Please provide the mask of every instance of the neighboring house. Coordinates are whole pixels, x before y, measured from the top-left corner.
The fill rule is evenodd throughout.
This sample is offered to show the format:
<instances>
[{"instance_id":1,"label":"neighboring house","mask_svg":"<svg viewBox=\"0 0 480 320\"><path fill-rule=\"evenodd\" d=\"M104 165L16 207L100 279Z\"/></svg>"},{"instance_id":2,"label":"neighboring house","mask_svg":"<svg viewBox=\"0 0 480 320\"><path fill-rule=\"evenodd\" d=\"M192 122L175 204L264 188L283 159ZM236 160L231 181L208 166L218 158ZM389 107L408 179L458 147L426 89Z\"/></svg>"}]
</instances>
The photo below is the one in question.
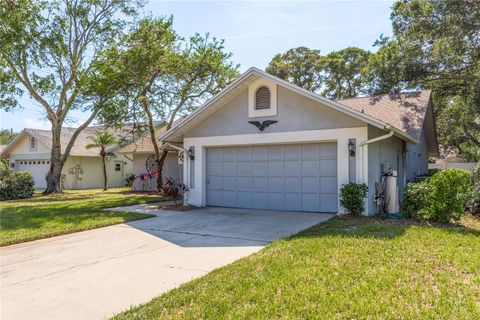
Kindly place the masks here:
<instances>
[{"instance_id":1,"label":"neighboring house","mask_svg":"<svg viewBox=\"0 0 480 320\"><path fill-rule=\"evenodd\" d=\"M0 152L0 157L8 158L11 168L16 171L26 171L31 172L37 189L42 189L46 187L46 176L50 167L51 145L51 130L24 129L7 147ZM79 134L62 171L62 183L65 189L82 189L99 188L103 187L103 169L102 160L99 154L99 148L87 149L84 147L92 141L88 138L94 135L96 131L101 130L101 127L88 127ZM123 155L118 153L118 145L108 150L107 163L108 185L111 187L125 186L125 179L128 173L132 172L132 161ZM62 150L65 148L76 128L63 127L61 135L61 142Z\"/></svg>"},{"instance_id":2,"label":"neighboring house","mask_svg":"<svg viewBox=\"0 0 480 320\"><path fill-rule=\"evenodd\" d=\"M145 135L140 137L128 145L120 149L118 153L125 154L133 160L133 173L136 177L133 185L133 189L139 191L157 191L156 184L154 157L154 148L149 132ZM170 177L176 180L183 180L183 171L182 160L178 158L179 154L178 150L168 148L169 151L163 167L163 179ZM159 124L155 132L157 138L165 132L166 124ZM159 147L162 147L162 143L158 141ZM141 179L142 175L147 179Z\"/></svg>"},{"instance_id":3,"label":"neighboring house","mask_svg":"<svg viewBox=\"0 0 480 320\"><path fill-rule=\"evenodd\" d=\"M394 170L398 173L397 188L400 197L406 182L427 172L429 156L437 156L438 149L432 103L430 91L426 91L333 101L301 88L255 68L251 68L230 85L189 116L181 120L170 131L159 134L164 147L183 150L188 154L183 160L183 180L190 188L184 202L197 206L217 206L301 211L340 212L339 191L342 185L349 182L366 183L369 188L367 212L374 213L375 183L380 181L383 172ZM139 165L143 166L148 149L142 156Z\"/></svg>"}]
</instances>

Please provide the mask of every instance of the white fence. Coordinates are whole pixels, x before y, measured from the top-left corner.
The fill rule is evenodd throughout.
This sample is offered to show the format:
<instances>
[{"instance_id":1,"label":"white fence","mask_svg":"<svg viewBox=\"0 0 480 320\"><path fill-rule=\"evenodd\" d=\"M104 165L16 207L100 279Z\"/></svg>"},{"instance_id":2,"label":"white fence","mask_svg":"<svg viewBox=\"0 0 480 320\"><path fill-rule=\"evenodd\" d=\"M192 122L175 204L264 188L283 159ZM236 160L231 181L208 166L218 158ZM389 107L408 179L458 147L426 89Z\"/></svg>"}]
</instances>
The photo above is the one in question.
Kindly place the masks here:
<instances>
[{"instance_id":1,"label":"white fence","mask_svg":"<svg viewBox=\"0 0 480 320\"><path fill-rule=\"evenodd\" d=\"M428 164L428 168L431 169L443 169L452 168L461 169L469 171L473 171L473 168L474 166L480 164L478 163L443 163L441 164Z\"/></svg>"}]
</instances>

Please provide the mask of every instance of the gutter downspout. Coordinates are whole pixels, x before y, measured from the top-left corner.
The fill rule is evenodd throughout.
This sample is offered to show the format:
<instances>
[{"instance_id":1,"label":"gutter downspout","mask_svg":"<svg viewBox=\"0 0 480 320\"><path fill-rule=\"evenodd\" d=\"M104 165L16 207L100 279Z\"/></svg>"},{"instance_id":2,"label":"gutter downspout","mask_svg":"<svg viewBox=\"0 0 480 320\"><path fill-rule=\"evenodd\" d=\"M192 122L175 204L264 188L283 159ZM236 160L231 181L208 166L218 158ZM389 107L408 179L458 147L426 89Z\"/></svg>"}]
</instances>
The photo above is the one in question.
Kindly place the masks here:
<instances>
[{"instance_id":1,"label":"gutter downspout","mask_svg":"<svg viewBox=\"0 0 480 320\"><path fill-rule=\"evenodd\" d=\"M364 147L362 146L372 143L389 138L393 136L394 134L393 130L392 132L391 130L388 134L378 137L368 140L364 141L360 143L360 147Z\"/></svg>"},{"instance_id":2,"label":"gutter downspout","mask_svg":"<svg viewBox=\"0 0 480 320\"><path fill-rule=\"evenodd\" d=\"M383 140L387 139L393 136L395 134L394 133L391 129L388 134L384 135L371 139L363 141L360 144L361 151L362 155L361 160L362 158L361 170L361 174L362 182L369 181L365 179L365 171L364 167L365 163L364 164L365 158L365 153L364 155L365 150L363 147L369 144ZM367 205L367 212L369 212L369 205ZM368 162L367 165L367 171L368 169ZM389 129L389 126L388 128L385 129Z\"/></svg>"},{"instance_id":3,"label":"gutter downspout","mask_svg":"<svg viewBox=\"0 0 480 320\"><path fill-rule=\"evenodd\" d=\"M368 140L362 141L360 144L360 146L362 154L362 163L361 168L362 176L361 174L362 181L366 181L365 176L364 164L365 158L364 150L366 150L363 147L371 143L377 142L382 140L387 139L393 136L395 134L394 133L391 129L390 132L388 134L381 136Z\"/></svg>"}]
</instances>

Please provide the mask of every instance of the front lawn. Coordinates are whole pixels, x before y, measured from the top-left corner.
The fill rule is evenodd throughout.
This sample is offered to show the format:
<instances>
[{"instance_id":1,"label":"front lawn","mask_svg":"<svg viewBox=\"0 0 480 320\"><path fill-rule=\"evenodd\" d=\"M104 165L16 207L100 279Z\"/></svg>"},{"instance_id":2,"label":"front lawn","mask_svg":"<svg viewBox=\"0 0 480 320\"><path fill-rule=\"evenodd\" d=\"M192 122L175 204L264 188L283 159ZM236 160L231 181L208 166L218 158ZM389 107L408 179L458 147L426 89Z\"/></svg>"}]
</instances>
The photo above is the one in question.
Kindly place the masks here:
<instances>
[{"instance_id":1,"label":"front lawn","mask_svg":"<svg viewBox=\"0 0 480 320\"><path fill-rule=\"evenodd\" d=\"M404 222L392 222L363 218L337 218L313 227L292 237L274 242L256 254L219 269L156 298L150 302L115 316L114 319L272 319L468 319L480 319L480 228L477 218L469 217L468 227L454 226L439 226L435 227Z\"/></svg>"},{"instance_id":2,"label":"front lawn","mask_svg":"<svg viewBox=\"0 0 480 320\"><path fill-rule=\"evenodd\" d=\"M151 215L131 212L107 212L102 209L127 205L161 201L162 197L143 194L131 194L127 188L115 188L103 193L102 189L66 191L62 194L56 194L47 196L37 195L33 198L0 202L0 246L34 240L69 233L91 229L129 221L151 217Z\"/></svg>"}]
</instances>

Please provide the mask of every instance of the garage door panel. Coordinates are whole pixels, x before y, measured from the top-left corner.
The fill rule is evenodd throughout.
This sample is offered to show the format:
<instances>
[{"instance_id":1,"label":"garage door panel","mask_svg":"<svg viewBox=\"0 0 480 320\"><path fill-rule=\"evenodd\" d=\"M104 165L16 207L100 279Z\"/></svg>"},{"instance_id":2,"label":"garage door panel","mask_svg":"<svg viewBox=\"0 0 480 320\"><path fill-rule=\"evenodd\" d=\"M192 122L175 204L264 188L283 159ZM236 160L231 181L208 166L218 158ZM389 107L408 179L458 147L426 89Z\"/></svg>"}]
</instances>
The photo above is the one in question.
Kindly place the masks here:
<instances>
[{"instance_id":1,"label":"garage door panel","mask_svg":"<svg viewBox=\"0 0 480 320\"><path fill-rule=\"evenodd\" d=\"M237 165L237 174L238 176L247 177L251 176L252 172L251 171L251 163L249 162L241 161L241 162L239 161Z\"/></svg>"},{"instance_id":2,"label":"garage door panel","mask_svg":"<svg viewBox=\"0 0 480 320\"><path fill-rule=\"evenodd\" d=\"M207 203L214 206L222 206L223 204L223 191L213 190L208 190L207 193Z\"/></svg>"},{"instance_id":3,"label":"garage door panel","mask_svg":"<svg viewBox=\"0 0 480 320\"><path fill-rule=\"evenodd\" d=\"M208 161L207 164L207 172L208 172L210 176L222 176L223 174L223 163L220 161Z\"/></svg>"},{"instance_id":4,"label":"garage door panel","mask_svg":"<svg viewBox=\"0 0 480 320\"><path fill-rule=\"evenodd\" d=\"M318 143L316 144L299 144L218 148L207 148L207 205L280 210L319 211L337 212L337 143Z\"/></svg>"},{"instance_id":5,"label":"garage door panel","mask_svg":"<svg viewBox=\"0 0 480 320\"><path fill-rule=\"evenodd\" d=\"M334 194L320 194L320 202L322 211L327 212L336 212L337 210L337 204L338 198L336 193Z\"/></svg>"},{"instance_id":6,"label":"garage door panel","mask_svg":"<svg viewBox=\"0 0 480 320\"><path fill-rule=\"evenodd\" d=\"M301 189L303 193L319 193L320 188L319 184L319 179L316 177L302 177L302 183L301 185L302 189Z\"/></svg>"},{"instance_id":7,"label":"garage door panel","mask_svg":"<svg viewBox=\"0 0 480 320\"><path fill-rule=\"evenodd\" d=\"M236 162L232 161L226 161L224 162L223 163L223 175L226 176L235 176L237 175L236 168Z\"/></svg>"},{"instance_id":8,"label":"garage door panel","mask_svg":"<svg viewBox=\"0 0 480 320\"><path fill-rule=\"evenodd\" d=\"M265 177L253 177L252 180L253 186L253 190L256 191L261 191L266 192L267 190L267 178Z\"/></svg>"},{"instance_id":9,"label":"garage door panel","mask_svg":"<svg viewBox=\"0 0 480 320\"><path fill-rule=\"evenodd\" d=\"M253 176L266 176L267 174L267 162L265 161L253 161L252 164L252 168Z\"/></svg>"},{"instance_id":10,"label":"garage door panel","mask_svg":"<svg viewBox=\"0 0 480 320\"><path fill-rule=\"evenodd\" d=\"M282 177L283 175L283 162L281 161L272 160L267 162L268 170L268 176L271 177Z\"/></svg>"},{"instance_id":11,"label":"garage door panel","mask_svg":"<svg viewBox=\"0 0 480 320\"><path fill-rule=\"evenodd\" d=\"M320 174L323 176L329 176L336 177L337 175L337 161L335 160L321 160L320 163Z\"/></svg>"},{"instance_id":12,"label":"garage door panel","mask_svg":"<svg viewBox=\"0 0 480 320\"><path fill-rule=\"evenodd\" d=\"M268 191L279 192L283 192L284 190L284 179L281 177L269 177L268 180Z\"/></svg>"},{"instance_id":13,"label":"garage door panel","mask_svg":"<svg viewBox=\"0 0 480 320\"><path fill-rule=\"evenodd\" d=\"M207 156L207 160L208 162L215 161L223 161L223 149L217 148L210 148L212 149L208 149Z\"/></svg>"},{"instance_id":14,"label":"garage door panel","mask_svg":"<svg viewBox=\"0 0 480 320\"><path fill-rule=\"evenodd\" d=\"M253 192L253 196L252 201L253 199L253 206L251 207L263 209L266 208L267 208L267 193L265 192Z\"/></svg>"},{"instance_id":15,"label":"garage door panel","mask_svg":"<svg viewBox=\"0 0 480 320\"><path fill-rule=\"evenodd\" d=\"M336 159L337 157L337 144L335 143L322 143L319 148L320 152L320 159Z\"/></svg>"},{"instance_id":16,"label":"garage door panel","mask_svg":"<svg viewBox=\"0 0 480 320\"><path fill-rule=\"evenodd\" d=\"M309 211L317 211L320 207L320 201L318 193L306 193L302 192L302 210Z\"/></svg>"},{"instance_id":17,"label":"garage door panel","mask_svg":"<svg viewBox=\"0 0 480 320\"><path fill-rule=\"evenodd\" d=\"M233 147L225 147L223 151L223 160L226 161L230 160L235 161L236 161L237 148Z\"/></svg>"},{"instance_id":18,"label":"garage door panel","mask_svg":"<svg viewBox=\"0 0 480 320\"><path fill-rule=\"evenodd\" d=\"M267 158L269 161L276 160L283 161L283 146L268 146L268 149Z\"/></svg>"},{"instance_id":19,"label":"garage door panel","mask_svg":"<svg viewBox=\"0 0 480 320\"><path fill-rule=\"evenodd\" d=\"M284 179L285 183L285 189L284 187L285 192L297 192L297 193L301 191L300 187L299 187L301 183L301 178L299 177L287 177Z\"/></svg>"},{"instance_id":20,"label":"garage door panel","mask_svg":"<svg viewBox=\"0 0 480 320\"><path fill-rule=\"evenodd\" d=\"M207 185L207 189L210 190L222 190L223 186L223 177L221 176L210 176L208 179Z\"/></svg>"},{"instance_id":21,"label":"garage door panel","mask_svg":"<svg viewBox=\"0 0 480 320\"><path fill-rule=\"evenodd\" d=\"M284 175L285 177L294 176L300 176L301 174L301 161L299 160L285 160L284 163Z\"/></svg>"},{"instance_id":22,"label":"garage door panel","mask_svg":"<svg viewBox=\"0 0 480 320\"><path fill-rule=\"evenodd\" d=\"M252 194L250 190L248 191L239 191L237 194L238 206L240 207L251 208L252 206Z\"/></svg>"},{"instance_id":23,"label":"garage door panel","mask_svg":"<svg viewBox=\"0 0 480 320\"><path fill-rule=\"evenodd\" d=\"M237 192L235 191L224 190L223 195L223 201L225 206L235 206L237 203Z\"/></svg>"},{"instance_id":24,"label":"garage door panel","mask_svg":"<svg viewBox=\"0 0 480 320\"><path fill-rule=\"evenodd\" d=\"M250 147L238 147L237 154L237 160L240 161L246 161L250 162L251 161L252 153L252 148Z\"/></svg>"},{"instance_id":25,"label":"garage door panel","mask_svg":"<svg viewBox=\"0 0 480 320\"><path fill-rule=\"evenodd\" d=\"M223 189L226 191L236 191L237 189L237 178L235 177L224 177L223 182Z\"/></svg>"},{"instance_id":26,"label":"garage door panel","mask_svg":"<svg viewBox=\"0 0 480 320\"><path fill-rule=\"evenodd\" d=\"M337 193L338 188L337 187L337 178L335 177L321 177L320 180L320 192L325 193Z\"/></svg>"},{"instance_id":27,"label":"garage door panel","mask_svg":"<svg viewBox=\"0 0 480 320\"><path fill-rule=\"evenodd\" d=\"M287 160L300 160L301 158L301 145L285 145L284 148L284 159Z\"/></svg>"},{"instance_id":28,"label":"garage door panel","mask_svg":"<svg viewBox=\"0 0 480 320\"><path fill-rule=\"evenodd\" d=\"M284 204L283 193L279 193L269 192L268 195L268 208L276 210L280 210L284 209Z\"/></svg>"},{"instance_id":29,"label":"garage door panel","mask_svg":"<svg viewBox=\"0 0 480 320\"><path fill-rule=\"evenodd\" d=\"M319 155L319 145L317 144L305 144L303 145L302 146L302 159L318 159Z\"/></svg>"},{"instance_id":30,"label":"garage door panel","mask_svg":"<svg viewBox=\"0 0 480 320\"><path fill-rule=\"evenodd\" d=\"M315 176L315 177L319 175L319 162L316 160L302 160L302 176Z\"/></svg>"},{"instance_id":31,"label":"garage door panel","mask_svg":"<svg viewBox=\"0 0 480 320\"><path fill-rule=\"evenodd\" d=\"M256 146L252 148L252 160L262 160L266 161L267 159L267 150L265 146Z\"/></svg>"},{"instance_id":32,"label":"garage door panel","mask_svg":"<svg viewBox=\"0 0 480 320\"><path fill-rule=\"evenodd\" d=\"M251 177L238 177L237 181L238 185L238 190L241 191L246 191L250 192L252 189L252 181Z\"/></svg>"},{"instance_id":33,"label":"garage door panel","mask_svg":"<svg viewBox=\"0 0 480 320\"><path fill-rule=\"evenodd\" d=\"M299 193L285 193L284 197L285 203L285 209L288 210L300 210L302 209L301 204L301 194Z\"/></svg>"}]
</instances>

